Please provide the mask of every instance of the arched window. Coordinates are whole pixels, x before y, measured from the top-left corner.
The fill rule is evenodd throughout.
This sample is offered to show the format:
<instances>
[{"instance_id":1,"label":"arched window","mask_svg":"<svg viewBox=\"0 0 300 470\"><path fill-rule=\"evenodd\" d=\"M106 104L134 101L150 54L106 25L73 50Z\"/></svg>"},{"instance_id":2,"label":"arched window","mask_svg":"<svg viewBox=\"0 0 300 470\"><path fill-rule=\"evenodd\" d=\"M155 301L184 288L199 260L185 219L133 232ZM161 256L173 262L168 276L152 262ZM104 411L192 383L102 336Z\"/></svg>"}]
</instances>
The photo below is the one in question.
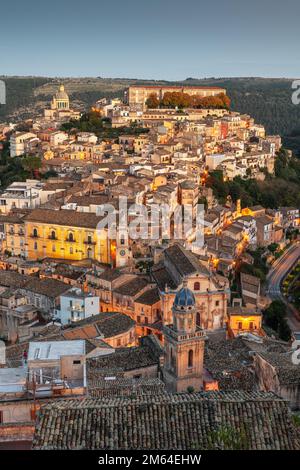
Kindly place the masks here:
<instances>
[{"instance_id":1,"label":"arched window","mask_svg":"<svg viewBox=\"0 0 300 470\"><path fill-rule=\"evenodd\" d=\"M52 230L51 233L51 239L55 239L56 238L56 234L54 230Z\"/></svg>"},{"instance_id":2,"label":"arched window","mask_svg":"<svg viewBox=\"0 0 300 470\"><path fill-rule=\"evenodd\" d=\"M188 355L188 367L193 367L193 350L189 350Z\"/></svg>"},{"instance_id":3,"label":"arched window","mask_svg":"<svg viewBox=\"0 0 300 470\"><path fill-rule=\"evenodd\" d=\"M200 312L197 312L196 317L196 325L199 326L200 326Z\"/></svg>"},{"instance_id":4,"label":"arched window","mask_svg":"<svg viewBox=\"0 0 300 470\"><path fill-rule=\"evenodd\" d=\"M71 242L75 241L74 240L74 237L72 232L70 232L68 236L68 240Z\"/></svg>"},{"instance_id":5,"label":"arched window","mask_svg":"<svg viewBox=\"0 0 300 470\"><path fill-rule=\"evenodd\" d=\"M33 231L33 237L38 237L38 232L36 228L34 228Z\"/></svg>"},{"instance_id":6,"label":"arched window","mask_svg":"<svg viewBox=\"0 0 300 470\"><path fill-rule=\"evenodd\" d=\"M200 283L199 282L195 282L194 285L194 291L199 291L200 289Z\"/></svg>"}]
</instances>

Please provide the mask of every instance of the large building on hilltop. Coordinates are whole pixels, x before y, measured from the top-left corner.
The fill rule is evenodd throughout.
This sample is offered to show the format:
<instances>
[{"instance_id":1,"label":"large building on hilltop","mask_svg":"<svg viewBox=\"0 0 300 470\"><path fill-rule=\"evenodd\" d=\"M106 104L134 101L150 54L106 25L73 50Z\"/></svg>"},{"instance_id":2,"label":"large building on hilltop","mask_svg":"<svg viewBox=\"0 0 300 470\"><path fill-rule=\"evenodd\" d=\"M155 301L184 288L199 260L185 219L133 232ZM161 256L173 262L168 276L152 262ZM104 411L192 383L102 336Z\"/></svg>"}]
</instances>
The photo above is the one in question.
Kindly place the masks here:
<instances>
[{"instance_id":1,"label":"large building on hilltop","mask_svg":"<svg viewBox=\"0 0 300 470\"><path fill-rule=\"evenodd\" d=\"M151 85L146 86L140 85L133 85L128 88L125 93L126 100L128 101L129 106L133 109L143 109L147 100L149 96L155 94L160 101L163 97L166 92L178 92L185 93L191 95L197 95L201 97L207 97L216 96L222 93L226 95L226 89L219 87L211 87L189 86L173 86Z\"/></svg>"},{"instance_id":2,"label":"large building on hilltop","mask_svg":"<svg viewBox=\"0 0 300 470\"><path fill-rule=\"evenodd\" d=\"M61 84L53 97L50 105L50 109L44 109L44 118L49 121L54 120L63 121L67 121L70 119L80 119L80 113L71 109L70 104L69 96L65 90L64 84Z\"/></svg>"}]
</instances>

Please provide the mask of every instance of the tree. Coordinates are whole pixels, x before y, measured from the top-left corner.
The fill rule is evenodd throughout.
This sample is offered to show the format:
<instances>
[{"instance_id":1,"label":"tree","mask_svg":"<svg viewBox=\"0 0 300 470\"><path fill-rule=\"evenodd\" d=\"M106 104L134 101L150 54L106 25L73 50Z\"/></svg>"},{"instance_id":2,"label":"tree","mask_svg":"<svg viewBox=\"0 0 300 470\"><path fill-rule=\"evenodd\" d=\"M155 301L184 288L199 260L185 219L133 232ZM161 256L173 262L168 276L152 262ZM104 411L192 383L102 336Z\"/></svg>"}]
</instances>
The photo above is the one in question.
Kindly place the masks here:
<instances>
[{"instance_id":1,"label":"tree","mask_svg":"<svg viewBox=\"0 0 300 470\"><path fill-rule=\"evenodd\" d=\"M41 167L41 160L39 157L33 156L26 156L26 157L22 159L22 164L24 169L29 172L31 173L32 177L36 176L35 175L36 170L40 169Z\"/></svg>"},{"instance_id":2,"label":"tree","mask_svg":"<svg viewBox=\"0 0 300 470\"><path fill-rule=\"evenodd\" d=\"M50 170L42 174L43 179L48 179L53 177L53 178L58 176L58 174L55 170L51 169Z\"/></svg>"},{"instance_id":3,"label":"tree","mask_svg":"<svg viewBox=\"0 0 300 470\"><path fill-rule=\"evenodd\" d=\"M199 448L207 450L247 450L249 447L249 441L244 427L242 424L241 429L237 429L229 425L220 425L217 429L212 431L208 433L205 440L206 442L198 446L195 446L195 448Z\"/></svg>"},{"instance_id":4,"label":"tree","mask_svg":"<svg viewBox=\"0 0 300 470\"><path fill-rule=\"evenodd\" d=\"M287 322L286 317L286 306L283 301L278 300L274 300L267 309L265 309L263 313L263 317L264 323L272 329L278 334L279 338L285 341L289 341L291 337L291 331Z\"/></svg>"},{"instance_id":5,"label":"tree","mask_svg":"<svg viewBox=\"0 0 300 470\"><path fill-rule=\"evenodd\" d=\"M154 93L151 93L146 101L146 104L148 108L152 108L153 109L158 108L160 103L159 102L157 95Z\"/></svg>"},{"instance_id":6,"label":"tree","mask_svg":"<svg viewBox=\"0 0 300 470\"><path fill-rule=\"evenodd\" d=\"M284 319L282 319L279 323L278 330L278 334L280 338L284 341L289 341L291 338L291 330L286 320Z\"/></svg>"},{"instance_id":7,"label":"tree","mask_svg":"<svg viewBox=\"0 0 300 470\"><path fill-rule=\"evenodd\" d=\"M190 106L191 102L191 97L189 94L181 92L166 92L163 97L161 101L161 106L165 107L176 108L185 108Z\"/></svg>"},{"instance_id":8,"label":"tree","mask_svg":"<svg viewBox=\"0 0 300 470\"><path fill-rule=\"evenodd\" d=\"M274 254L277 250L279 246L277 243L270 243L272 244L268 245L268 247L267 247L270 252Z\"/></svg>"}]
</instances>

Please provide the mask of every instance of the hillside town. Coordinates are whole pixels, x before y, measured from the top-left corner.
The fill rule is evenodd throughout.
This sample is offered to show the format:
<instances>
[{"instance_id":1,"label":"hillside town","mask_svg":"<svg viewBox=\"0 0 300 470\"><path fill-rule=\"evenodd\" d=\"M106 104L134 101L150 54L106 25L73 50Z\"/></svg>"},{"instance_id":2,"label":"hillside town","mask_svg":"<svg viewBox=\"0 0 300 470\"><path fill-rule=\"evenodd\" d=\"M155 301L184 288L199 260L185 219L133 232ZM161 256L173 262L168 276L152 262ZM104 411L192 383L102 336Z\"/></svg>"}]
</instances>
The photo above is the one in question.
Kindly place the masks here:
<instances>
[{"instance_id":1,"label":"hillside town","mask_svg":"<svg viewBox=\"0 0 300 470\"><path fill-rule=\"evenodd\" d=\"M223 192L223 185L251 181L263 182L275 174L276 158L292 158L291 152L284 149L279 135L268 135L264 127L250 116L232 111L225 88L192 86L130 85L122 97L100 98L85 113L75 108L63 82L58 82L56 92L48 106L38 117L0 125L1 174L0 223L0 445L23 442L32 449L225 449L222 428L229 429L231 442L229 448L259 450L300 450L300 368L297 353L300 343L300 220L299 207L278 204L275 208L247 204L238 192L235 198Z\"/></svg>"}]
</instances>

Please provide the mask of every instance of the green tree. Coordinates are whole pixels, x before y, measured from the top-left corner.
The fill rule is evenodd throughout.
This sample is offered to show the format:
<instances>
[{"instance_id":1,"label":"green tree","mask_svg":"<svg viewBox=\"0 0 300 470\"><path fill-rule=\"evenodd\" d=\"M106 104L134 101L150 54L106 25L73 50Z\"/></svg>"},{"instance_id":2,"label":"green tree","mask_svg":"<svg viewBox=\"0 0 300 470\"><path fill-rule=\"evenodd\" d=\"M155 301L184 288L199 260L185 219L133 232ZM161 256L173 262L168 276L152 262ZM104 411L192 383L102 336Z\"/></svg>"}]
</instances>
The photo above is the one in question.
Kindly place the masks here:
<instances>
[{"instance_id":1,"label":"green tree","mask_svg":"<svg viewBox=\"0 0 300 470\"><path fill-rule=\"evenodd\" d=\"M41 160L39 157L33 156L27 156L22 159L22 165L24 169L30 173L33 178L35 175L35 171L41 168Z\"/></svg>"},{"instance_id":2,"label":"green tree","mask_svg":"<svg viewBox=\"0 0 300 470\"><path fill-rule=\"evenodd\" d=\"M194 448L197 448L207 450L246 450L250 448L249 442L246 431L244 425L239 429L234 428L229 425L220 425L217 429L210 432L206 435L205 443L200 444L199 446L195 445Z\"/></svg>"},{"instance_id":3,"label":"green tree","mask_svg":"<svg viewBox=\"0 0 300 470\"><path fill-rule=\"evenodd\" d=\"M272 244L268 245L268 247L267 247L270 252L274 254L277 250L279 246L277 243L270 243Z\"/></svg>"},{"instance_id":4,"label":"green tree","mask_svg":"<svg viewBox=\"0 0 300 470\"><path fill-rule=\"evenodd\" d=\"M286 306L283 301L278 300L274 300L267 309L264 310L263 315L263 319L265 324L272 329L278 334L279 338L285 341L289 341L291 337L291 331L288 325L286 318L287 313Z\"/></svg>"}]
</instances>

